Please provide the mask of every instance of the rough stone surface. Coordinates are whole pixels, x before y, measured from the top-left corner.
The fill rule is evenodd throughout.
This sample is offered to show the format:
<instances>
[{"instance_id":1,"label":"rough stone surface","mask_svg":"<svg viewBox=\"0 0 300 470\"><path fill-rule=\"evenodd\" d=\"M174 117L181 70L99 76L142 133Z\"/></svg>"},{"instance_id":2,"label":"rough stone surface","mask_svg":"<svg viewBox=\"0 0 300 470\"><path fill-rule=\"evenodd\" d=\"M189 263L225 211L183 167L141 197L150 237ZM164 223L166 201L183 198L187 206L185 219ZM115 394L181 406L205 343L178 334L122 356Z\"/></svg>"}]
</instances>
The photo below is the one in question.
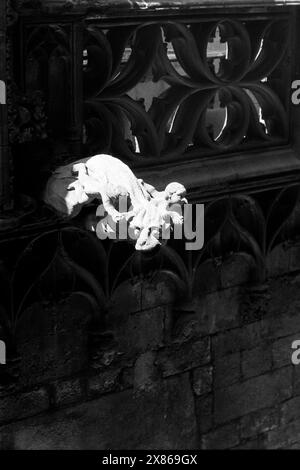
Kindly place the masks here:
<instances>
[{"instance_id":1,"label":"rough stone surface","mask_svg":"<svg viewBox=\"0 0 300 470\"><path fill-rule=\"evenodd\" d=\"M202 440L202 449L219 449L230 448L238 445L239 441L239 428L237 423L232 423L234 424L229 424L219 428L207 434L203 435Z\"/></svg>"},{"instance_id":2,"label":"rough stone surface","mask_svg":"<svg viewBox=\"0 0 300 470\"><path fill-rule=\"evenodd\" d=\"M43 389L35 390L30 392L24 393L19 393L7 396L0 399L0 422L18 420L29 416L33 416L43 411L46 411L49 407L49 399L48 394L46 389L42 388Z\"/></svg>"},{"instance_id":3,"label":"rough stone surface","mask_svg":"<svg viewBox=\"0 0 300 470\"><path fill-rule=\"evenodd\" d=\"M216 391L215 398L215 418L218 423L223 423L244 415L252 411L258 410L287 399L291 397L292 393L292 369L288 367L275 372L262 375L258 377L252 378L242 383L233 385L225 389Z\"/></svg>"},{"instance_id":4,"label":"rough stone surface","mask_svg":"<svg viewBox=\"0 0 300 470\"><path fill-rule=\"evenodd\" d=\"M264 345L263 347L259 347L251 350L245 351L242 354L242 375L244 379L251 378L249 377L260 375L267 371L271 370L272 364L272 358L270 348Z\"/></svg>"},{"instance_id":5,"label":"rough stone surface","mask_svg":"<svg viewBox=\"0 0 300 470\"><path fill-rule=\"evenodd\" d=\"M241 377L241 355L238 351L238 353L229 354L224 358L219 357L215 359L214 372L214 384L215 388L223 388L233 384L239 381Z\"/></svg>"},{"instance_id":6,"label":"rough stone surface","mask_svg":"<svg viewBox=\"0 0 300 470\"><path fill-rule=\"evenodd\" d=\"M209 365L208 367L199 368L194 370L193 373L193 387L194 393L198 396L204 395L209 393L212 389L212 369Z\"/></svg>"},{"instance_id":7,"label":"rough stone surface","mask_svg":"<svg viewBox=\"0 0 300 470\"><path fill-rule=\"evenodd\" d=\"M55 389L55 402L56 406L60 406L67 405L74 402L80 401L84 396L83 394L82 381L80 378L73 378L75 379L70 379L62 382L58 382L54 385Z\"/></svg>"},{"instance_id":8,"label":"rough stone surface","mask_svg":"<svg viewBox=\"0 0 300 470\"><path fill-rule=\"evenodd\" d=\"M188 373L179 377L166 380L152 393L141 394L136 398L131 391L127 391L110 395L64 410L42 416L30 421L26 420L14 426L14 449L112 449L146 448L182 449L195 447L196 425L193 398L189 384ZM7 433L11 432L12 428L8 426L2 430Z\"/></svg>"},{"instance_id":9,"label":"rough stone surface","mask_svg":"<svg viewBox=\"0 0 300 470\"><path fill-rule=\"evenodd\" d=\"M291 365L291 342L300 338L299 307L300 303L299 282L296 275L269 281L266 287L252 289L246 302L238 288L227 287L226 291L210 292L201 299L197 297L183 307L171 303L169 286L159 305L158 298L151 300L151 292L163 292L163 279L156 280L151 288L148 279L144 287L140 280L119 290L120 304L115 297L108 315L107 328L98 340L98 357L90 363L89 336L90 307L83 299L65 301L51 305L33 306L27 313L34 326L27 325L18 333L22 355L20 380L16 390L0 389L0 449L136 449L177 449L184 448L223 449L300 448L300 366ZM262 298L267 294L269 298L262 311ZM143 302L141 292L148 293ZM285 298L280 296L281 284ZM126 288L129 292L126 304Z\"/></svg>"},{"instance_id":10,"label":"rough stone surface","mask_svg":"<svg viewBox=\"0 0 300 470\"><path fill-rule=\"evenodd\" d=\"M282 405L280 417L281 417L281 424L285 425L295 420L296 420L300 419L300 397L293 397L293 398L287 401Z\"/></svg>"},{"instance_id":11,"label":"rough stone surface","mask_svg":"<svg viewBox=\"0 0 300 470\"><path fill-rule=\"evenodd\" d=\"M276 406L265 409L252 413L241 418L241 435L242 439L247 438L245 439L251 438L260 434L266 432L275 428L279 425L279 414L278 410Z\"/></svg>"},{"instance_id":12,"label":"rough stone surface","mask_svg":"<svg viewBox=\"0 0 300 470\"><path fill-rule=\"evenodd\" d=\"M213 395L211 394L200 398L196 398L196 415L197 419L198 427L200 434L205 433L213 427Z\"/></svg>"},{"instance_id":13,"label":"rough stone surface","mask_svg":"<svg viewBox=\"0 0 300 470\"><path fill-rule=\"evenodd\" d=\"M194 342L190 342L183 344L175 344L159 353L157 361L158 366L161 370L164 377L174 375L200 366L206 364L210 361L210 346L209 337Z\"/></svg>"}]
</instances>

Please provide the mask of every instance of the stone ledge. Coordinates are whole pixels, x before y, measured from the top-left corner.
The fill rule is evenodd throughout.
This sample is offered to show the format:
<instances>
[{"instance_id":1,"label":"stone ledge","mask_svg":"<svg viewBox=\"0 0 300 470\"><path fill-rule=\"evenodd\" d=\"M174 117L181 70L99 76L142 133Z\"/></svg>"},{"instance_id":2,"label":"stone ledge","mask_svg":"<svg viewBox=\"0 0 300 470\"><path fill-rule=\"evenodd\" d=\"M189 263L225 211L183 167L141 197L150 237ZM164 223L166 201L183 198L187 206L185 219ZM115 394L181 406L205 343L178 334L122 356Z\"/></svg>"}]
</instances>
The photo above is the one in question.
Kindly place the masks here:
<instances>
[{"instance_id":1,"label":"stone ledge","mask_svg":"<svg viewBox=\"0 0 300 470\"><path fill-rule=\"evenodd\" d=\"M73 13L80 13L101 14L105 17L119 17L125 14L135 13L142 14L154 13L154 12L162 14L167 11L173 13L178 11L183 12L207 9L222 9L226 8L233 9L249 9L252 11L259 9L263 9L286 6L295 6L300 5L300 0L216 0L129 0L94 0L74 0L70 1L66 0L24 0L19 2L18 10L23 13L28 13L34 9L38 10L44 13L53 14L58 12Z\"/></svg>"},{"instance_id":2,"label":"stone ledge","mask_svg":"<svg viewBox=\"0 0 300 470\"><path fill-rule=\"evenodd\" d=\"M135 173L159 189L170 182L180 180L188 190L189 202L197 202L209 200L217 196L219 197L238 192L245 192L249 193L262 191L282 186L286 184L299 182L300 172L300 158L292 147L282 147L275 149L244 152L240 154L225 155L175 164L166 164L150 168L136 169Z\"/></svg>"}]
</instances>

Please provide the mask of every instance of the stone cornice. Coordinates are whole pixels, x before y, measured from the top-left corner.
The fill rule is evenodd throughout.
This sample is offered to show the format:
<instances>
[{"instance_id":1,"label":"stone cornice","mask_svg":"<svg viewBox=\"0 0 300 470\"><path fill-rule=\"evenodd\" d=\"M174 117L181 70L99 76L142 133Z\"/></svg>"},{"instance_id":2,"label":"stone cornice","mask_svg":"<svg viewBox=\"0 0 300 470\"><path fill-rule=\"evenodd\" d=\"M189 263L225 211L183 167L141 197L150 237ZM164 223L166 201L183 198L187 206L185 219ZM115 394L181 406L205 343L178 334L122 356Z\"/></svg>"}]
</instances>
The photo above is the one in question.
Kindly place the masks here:
<instances>
[{"instance_id":1,"label":"stone cornice","mask_svg":"<svg viewBox=\"0 0 300 470\"><path fill-rule=\"evenodd\" d=\"M38 11L42 14L55 14L63 12L73 14L97 14L106 17L115 17L133 14L145 15L155 13L163 14L165 12L176 13L181 12L188 12L206 9L220 9L229 8L238 9L242 8L254 11L261 8L270 8L286 6L295 6L300 5L300 0L207 0L15 0L14 4L16 9L23 14L28 13L33 10Z\"/></svg>"},{"instance_id":2,"label":"stone cornice","mask_svg":"<svg viewBox=\"0 0 300 470\"><path fill-rule=\"evenodd\" d=\"M171 181L180 180L188 189L190 196L194 202L198 202L219 196L239 192L249 193L279 187L300 181L300 160L296 152L290 147L275 150L252 152L243 152L243 156L234 154L230 156L195 160L193 162L169 165L141 170L135 170L136 174L143 177L148 182L155 185L159 188Z\"/></svg>"}]
</instances>

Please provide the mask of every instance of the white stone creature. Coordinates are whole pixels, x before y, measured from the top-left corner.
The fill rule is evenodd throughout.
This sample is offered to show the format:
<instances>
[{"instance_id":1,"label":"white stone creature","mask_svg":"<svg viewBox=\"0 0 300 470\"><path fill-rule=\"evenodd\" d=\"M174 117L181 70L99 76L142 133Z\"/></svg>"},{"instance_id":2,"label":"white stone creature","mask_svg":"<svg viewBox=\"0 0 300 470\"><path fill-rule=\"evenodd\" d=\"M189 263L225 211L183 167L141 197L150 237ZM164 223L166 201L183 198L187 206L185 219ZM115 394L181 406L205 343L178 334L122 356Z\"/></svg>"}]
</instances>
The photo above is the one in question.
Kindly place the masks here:
<instances>
[{"instance_id":1,"label":"white stone creature","mask_svg":"<svg viewBox=\"0 0 300 470\"><path fill-rule=\"evenodd\" d=\"M130 168L120 160L109 155L101 154L80 160L58 168L48 180L44 194L44 201L63 215L71 217L78 215L83 206L95 199L101 200L105 210L112 218L114 222L118 222L122 219L126 219L137 235L136 250L149 250L160 243L156 235L170 217L174 224L182 224L183 219L177 212L170 210L171 205L187 203L185 196L186 191L183 185L179 183L170 183L163 192L157 191L154 187L135 177ZM120 198L126 198L131 206L130 211L120 212L117 209Z\"/></svg>"}]
</instances>

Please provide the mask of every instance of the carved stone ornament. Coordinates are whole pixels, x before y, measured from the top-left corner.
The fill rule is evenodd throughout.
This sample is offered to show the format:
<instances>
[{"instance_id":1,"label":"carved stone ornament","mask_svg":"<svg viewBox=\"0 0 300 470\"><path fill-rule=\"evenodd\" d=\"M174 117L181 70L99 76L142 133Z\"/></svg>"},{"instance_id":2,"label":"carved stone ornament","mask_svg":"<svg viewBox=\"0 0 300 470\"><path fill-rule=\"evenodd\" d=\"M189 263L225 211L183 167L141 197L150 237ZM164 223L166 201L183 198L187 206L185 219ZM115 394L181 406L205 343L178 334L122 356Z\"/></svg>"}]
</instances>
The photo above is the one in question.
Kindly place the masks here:
<instances>
[{"instance_id":1,"label":"carved stone ornament","mask_svg":"<svg viewBox=\"0 0 300 470\"><path fill-rule=\"evenodd\" d=\"M10 87L10 91L14 93L14 101L9 103L9 114L10 118L9 133L9 138L11 143L18 143L31 142L47 138L47 132L46 128L47 124L47 118L45 112L45 104L42 92L37 91L23 97L14 84Z\"/></svg>"},{"instance_id":2,"label":"carved stone ornament","mask_svg":"<svg viewBox=\"0 0 300 470\"><path fill-rule=\"evenodd\" d=\"M174 224L183 224L183 217L170 207L175 204L181 205L188 202L185 198L186 190L182 184L175 182L168 184L164 191L158 191L152 186L137 178L126 164L111 155L101 154L80 160L58 168L54 172L47 183L44 195L44 201L61 214L71 218L77 216L83 207L94 200L101 200L102 204L97 210L97 214L102 216L106 213L113 223L109 225L108 230L117 232L117 226L123 220L127 221L136 241L135 250L148 251L160 244L159 238L163 230L167 230L170 226L170 221ZM99 230L107 231L107 226L97 224L97 235ZM91 230L95 230L95 225L90 225ZM99 214L99 209L104 208L103 213Z\"/></svg>"}]
</instances>

